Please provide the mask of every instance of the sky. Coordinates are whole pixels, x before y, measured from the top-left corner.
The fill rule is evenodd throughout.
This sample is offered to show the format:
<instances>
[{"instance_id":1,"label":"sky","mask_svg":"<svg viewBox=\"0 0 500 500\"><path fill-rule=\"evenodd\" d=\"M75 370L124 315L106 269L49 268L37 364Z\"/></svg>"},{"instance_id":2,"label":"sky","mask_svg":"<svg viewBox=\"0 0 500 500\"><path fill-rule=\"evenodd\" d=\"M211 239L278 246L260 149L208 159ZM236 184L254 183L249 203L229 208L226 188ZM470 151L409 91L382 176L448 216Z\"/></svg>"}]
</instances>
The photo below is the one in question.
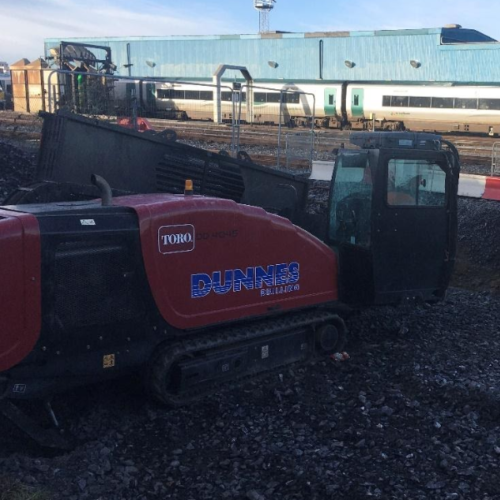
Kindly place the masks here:
<instances>
[{"instance_id":1,"label":"sky","mask_svg":"<svg viewBox=\"0 0 500 500\"><path fill-rule=\"evenodd\" d=\"M32 61L43 55L45 38L125 36L148 36L222 34L246 34L258 32L258 15L253 6L254 0L19 0L15 2L0 0L0 61L6 61L11 64L24 57ZM475 29L500 40L500 3L496 0L408 0L396 2L392 0L278 0L270 18L270 29L295 32L372 30L439 27L452 23Z\"/></svg>"}]
</instances>

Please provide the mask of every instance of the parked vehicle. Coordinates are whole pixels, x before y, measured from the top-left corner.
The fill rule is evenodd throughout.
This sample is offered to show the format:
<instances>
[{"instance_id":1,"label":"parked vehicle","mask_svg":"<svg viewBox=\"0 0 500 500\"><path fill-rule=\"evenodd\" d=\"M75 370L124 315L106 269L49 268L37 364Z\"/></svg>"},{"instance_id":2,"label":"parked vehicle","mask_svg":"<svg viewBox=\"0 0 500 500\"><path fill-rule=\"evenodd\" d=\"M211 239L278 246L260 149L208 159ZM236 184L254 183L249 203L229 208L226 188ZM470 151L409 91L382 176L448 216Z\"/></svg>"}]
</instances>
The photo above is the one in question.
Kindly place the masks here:
<instances>
[{"instance_id":1,"label":"parked vehicle","mask_svg":"<svg viewBox=\"0 0 500 500\"><path fill-rule=\"evenodd\" d=\"M43 433L20 417L13 402L17 399L48 399L55 393L132 372L143 372L146 390L158 401L175 406L190 403L231 383L243 381L316 356L341 352L347 339L342 314L347 308L441 300L445 295L454 263L457 228L456 206L459 169L457 150L436 135L411 133L351 134L351 142L360 149L340 150L331 184L328 215L306 216L307 179L116 126L78 117L69 119L72 134L62 134L63 121L54 122L56 142L44 137L38 172L51 179L16 191L0 210L0 279L10 286L0 288L0 411L36 438ZM67 144L71 158L93 157L105 142L115 147L127 141L126 155L134 159L151 144L151 158L156 169L134 167L128 177L116 167L112 153L87 167L121 181L120 189L148 193L114 197L108 183L99 175L92 175L92 183L100 189L101 200L90 200L88 186L79 186L84 168L65 160L63 171L53 161L65 159L61 146ZM177 187L187 180L183 194ZM43 198L44 203L22 204ZM71 194L63 195L72 181Z\"/></svg>"}]
</instances>

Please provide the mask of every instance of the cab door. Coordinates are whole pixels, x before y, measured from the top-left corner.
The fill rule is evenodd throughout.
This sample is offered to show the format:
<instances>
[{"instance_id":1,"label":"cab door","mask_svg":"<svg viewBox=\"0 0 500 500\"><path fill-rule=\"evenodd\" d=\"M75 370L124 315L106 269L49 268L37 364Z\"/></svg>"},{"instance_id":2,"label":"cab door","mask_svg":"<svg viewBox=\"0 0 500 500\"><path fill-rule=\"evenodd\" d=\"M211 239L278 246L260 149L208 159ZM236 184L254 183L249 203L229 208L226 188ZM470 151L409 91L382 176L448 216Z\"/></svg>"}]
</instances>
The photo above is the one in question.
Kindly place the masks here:
<instances>
[{"instance_id":1,"label":"cab door","mask_svg":"<svg viewBox=\"0 0 500 500\"><path fill-rule=\"evenodd\" d=\"M373 151L350 151L344 150L337 158L330 192L328 240L337 252L339 259L339 297L342 302L349 304L370 304L374 302L375 292L373 276L372 249L371 251L373 180L372 172L378 155Z\"/></svg>"},{"instance_id":2,"label":"cab door","mask_svg":"<svg viewBox=\"0 0 500 500\"><path fill-rule=\"evenodd\" d=\"M352 89L351 106L351 111L352 117L359 118L364 118L364 89L354 88Z\"/></svg>"},{"instance_id":3,"label":"cab door","mask_svg":"<svg viewBox=\"0 0 500 500\"><path fill-rule=\"evenodd\" d=\"M453 268L457 227L456 208L456 196L459 172L453 171L444 152L415 150L374 149L361 151L343 152L337 158L331 191L328 239L339 255L339 300L352 305L369 304L396 304L414 299L435 300L444 296Z\"/></svg>"},{"instance_id":4,"label":"cab door","mask_svg":"<svg viewBox=\"0 0 500 500\"><path fill-rule=\"evenodd\" d=\"M336 116L336 103L337 89L333 88L326 88L324 92L324 108L325 116Z\"/></svg>"},{"instance_id":5,"label":"cab door","mask_svg":"<svg viewBox=\"0 0 500 500\"><path fill-rule=\"evenodd\" d=\"M372 240L373 272L377 303L388 303L418 298L426 300L438 299L444 295L452 269L455 251L456 225L456 186L459 177L453 175L443 153L428 151L394 151L381 149L373 202Z\"/></svg>"}]
</instances>

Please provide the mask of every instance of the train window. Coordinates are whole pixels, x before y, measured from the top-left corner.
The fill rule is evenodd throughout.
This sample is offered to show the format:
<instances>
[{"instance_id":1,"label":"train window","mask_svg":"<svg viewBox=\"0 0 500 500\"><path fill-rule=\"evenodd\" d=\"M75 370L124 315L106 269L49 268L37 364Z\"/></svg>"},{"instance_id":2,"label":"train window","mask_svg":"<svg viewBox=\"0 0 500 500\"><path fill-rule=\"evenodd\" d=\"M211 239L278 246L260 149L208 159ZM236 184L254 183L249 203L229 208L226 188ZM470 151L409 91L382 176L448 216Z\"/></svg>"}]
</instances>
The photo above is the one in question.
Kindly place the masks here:
<instances>
[{"instance_id":1,"label":"train window","mask_svg":"<svg viewBox=\"0 0 500 500\"><path fill-rule=\"evenodd\" d=\"M409 106L411 107L420 108L427 108L431 107L431 97L414 97L410 96L409 100L410 102Z\"/></svg>"},{"instance_id":2,"label":"train window","mask_svg":"<svg viewBox=\"0 0 500 500\"><path fill-rule=\"evenodd\" d=\"M383 96L383 99L382 106L386 107L390 107L391 105L391 96Z\"/></svg>"},{"instance_id":3,"label":"train window","mask_svg":"<svg viewBox=\"0 0 500 500\"><path fill-rule=\"evenodd\" d=\"M330 106L334 105L334 96L330 94L328 97L328 102Z\"/></svg>"},{"instance_id":4,"label":"train window","mask_svg":"<svg viewBox=\"0 0 500 500\"><path fill-rule=\"evenodd\" d=\"M357 94L356 93L353 97L353 105L355 106L359 106L359 95Z\"/></svg>"},{"instance_id":5,"label":"train window","mask_svg":"<svg viewBox=\"0 0 500 500\"><path fill-rule=\"evenodd\" d=\"M473 98L455 98L454 108L458 109L477 109L477 99Z\"/></svg>"},{"instance_id":6,"label":"train window","mask_svg":"<svg viewBox=\"0 0 500 500\"><path fill-rule=\"evenodd\" d=\"M227 102L232 102L232 92L221 92L221 100Z\"/></svg>"},{"instance_id":7,"label":"train window","mask_svg":"<svg viewBox=\"0 0 500 500\"><path fill-rule=\"evenodd\" d=\"M204 100L213 101L213 92L211 91L200 91L200 100Z\"/></svg>"},{"instance_id":8,"label":"train window","mask_svg":"<svg viewBox=\"0 0 500 500\"><path fill-rule=\"evenodd\" d=\"M256 92L254 95L254 102L259 103L265 103L267 102L266 97L267 97L266 93L262 93Z\"/></svg>"},{"instance_id":9,"label":"train window","mask_svg":"<svg viewBox=\"0 0 500 500\"><path fill-rule=\"evenodd\" d=\"M394 107L408 107L409 103L409 97L407 96L392 96L391 101L391 106Z\"/></svg>"},{"instance_id":10,"label":"train window","mask_svg":"<svg viewBox=\"0 0 500 500\"><path fill-rule=\"evenodd\" d=\"M157 98L160 99L173 99L174 95L174 93L172 89L157 89Z\"/></svg>"},{"instance_id":11,"label":"train window","mask_svg":"<svg viewBox=\"0 0 500 500\"><path fill-rule=\"evenodd\" d=\"M430 207L437 207L445 205L446 182L446 174L438 164L426 160L404 159L391 159L388 164L387 177L387 204L393 206Z\"/></svg>"},{"instance_id":12,"label":"train window","mask_svg":"<svg viewBox=\"0 0 500 500\"><path fill-rule=\"evenodd\" d=\"M185 92L185 99L195 100L199 100L200 98L200 93L199 91L187 90Z\"/></svg>"},{"instance_id":13,"label":"train window","mask_svg":"<svg viewBox=\"0 0 500 500\"><path fill-rule=\"evenodd\" d=\"M432 100L432 108L453 108L454 106L454 100L453 98L449 98L433 97Z\"/></svg>"},{"instance_id":14,"label":"train window","mask_svg":"<svg viewBox=\"0 0 500 500\"><path fill-rule=\"evenodd\" d=\"M484 110L499 110L500 108L500 99L479 99L479 109Z\"/></svg>"},{"instance_id":15,"label":"train window","mask_svg":"<svg viewBox=\"0 0 500 500\"><path fill-rule=\"evenodd\" d=\"M185 91L181 90L173 90L173 98L176 99L185 99Z\"/></svg>"},{"instance_id":16,"label":"train window","mask_svg":"<svg viewBox=\"0 0 500 500\"><path fill-rule=\"evenodd\" d=\"M300 102L300 94L298 93L284 93L283 96L283 102L289 103L292 104L299 104Z\"/></svg>"},{"instance_id":17,"label":"train window","mask_svg":"<svg viewBox=\"0 0 500 500\"><path fill-rule=\"evenodd\" d=\"M280 93L276 93L268 93L267 94L266 98L268 103L280 103Z\"/></svg>"}]
</instances>

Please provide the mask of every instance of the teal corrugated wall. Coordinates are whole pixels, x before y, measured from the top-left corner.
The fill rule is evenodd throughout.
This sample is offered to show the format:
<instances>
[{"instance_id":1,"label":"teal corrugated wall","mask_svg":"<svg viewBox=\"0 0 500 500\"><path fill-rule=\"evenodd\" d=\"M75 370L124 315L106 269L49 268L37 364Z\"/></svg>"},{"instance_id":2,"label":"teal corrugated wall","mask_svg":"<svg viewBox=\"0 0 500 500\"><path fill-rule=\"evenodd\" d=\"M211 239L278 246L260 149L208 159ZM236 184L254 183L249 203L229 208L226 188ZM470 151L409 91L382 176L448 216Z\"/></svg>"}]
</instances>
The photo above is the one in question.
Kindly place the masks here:
<instances>
[{"instance_id":1,"label":"teal corrugated wall","mask_svg":"<svg viewBox=\"0 0 500 500\"><path fill-rule=\"evenodd\" d=\"M442 29L425 29L377 32L356 32L340 34L312 34L294 33L264 36L256 35L239 35L184 37L150 37L73 39L65 40L111 46L113 61L119 67L119 74L126 76L128 72L124 66L127 62L127 42L130 46L132 69L133 76L159 76L186 79L210 79L219 64L245 65L256 80L317 81L320 77L320 41L323 45L323 79L333 81L396 81L415 82L500 83L500 43L480 43L449 45L440 45ZM49 39L45 41L46 55L51 47L58 46L59 40ZM418 60L421 66L416 69L410 65L410 60ZM354 68L345 67L345 60L354 62ZM153 69L145 62L149 59L157 63ZM269 66L269 60L278 63L277 69Z\"/></svg>"}]
</instances>

